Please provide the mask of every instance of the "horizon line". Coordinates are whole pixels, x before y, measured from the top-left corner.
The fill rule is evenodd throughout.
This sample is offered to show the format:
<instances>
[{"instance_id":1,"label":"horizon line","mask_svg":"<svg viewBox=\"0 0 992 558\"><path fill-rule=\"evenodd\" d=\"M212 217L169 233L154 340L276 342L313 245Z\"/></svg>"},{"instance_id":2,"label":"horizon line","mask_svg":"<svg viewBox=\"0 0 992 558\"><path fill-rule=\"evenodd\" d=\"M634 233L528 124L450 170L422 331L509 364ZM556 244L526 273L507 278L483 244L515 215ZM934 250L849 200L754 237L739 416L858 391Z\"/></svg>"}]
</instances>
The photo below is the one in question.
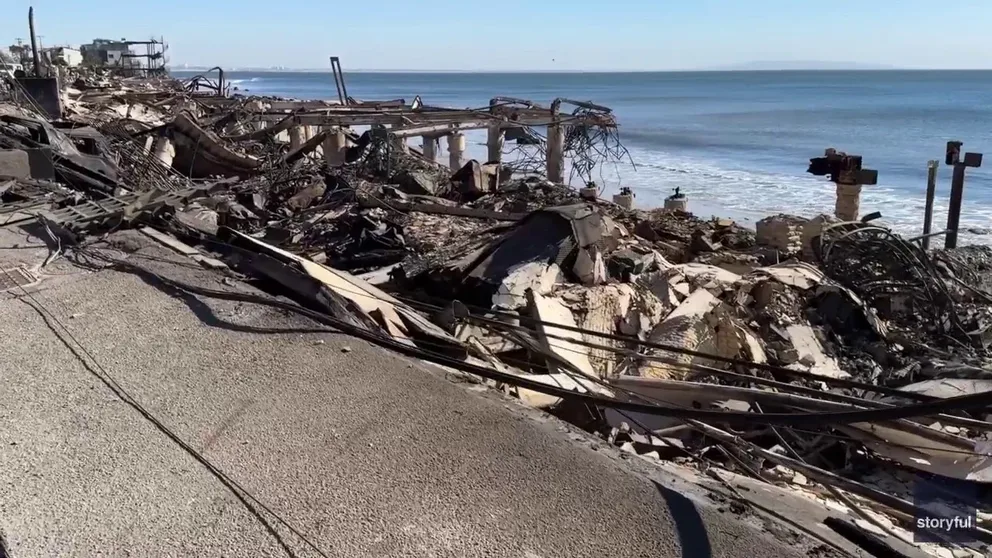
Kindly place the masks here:
<instances>
[{"instance_id":1,"label":"horizon line","mask_svg":"<svg viewBox=\"0 0 992 558\"><path fill-rule=\"evenodd\" d=\"M992 71L992 67L984 68L931 68L899 67L863 68L812 68L756 68L722 69L718 68L690 69L572 69L568 70L554 69L411 69L369 68L345 69L344 73L452 73L497 74L553 73L569 74L590 73L609 74L640 73L741 73L796 72L977 72ZM225 72L292 72L333 73L331 68L250 67L241 67L233 66ZM170 71L197 71L209 69L209 66L191 65L187 67L166 67Z\"/></svg>"}]
</instances>

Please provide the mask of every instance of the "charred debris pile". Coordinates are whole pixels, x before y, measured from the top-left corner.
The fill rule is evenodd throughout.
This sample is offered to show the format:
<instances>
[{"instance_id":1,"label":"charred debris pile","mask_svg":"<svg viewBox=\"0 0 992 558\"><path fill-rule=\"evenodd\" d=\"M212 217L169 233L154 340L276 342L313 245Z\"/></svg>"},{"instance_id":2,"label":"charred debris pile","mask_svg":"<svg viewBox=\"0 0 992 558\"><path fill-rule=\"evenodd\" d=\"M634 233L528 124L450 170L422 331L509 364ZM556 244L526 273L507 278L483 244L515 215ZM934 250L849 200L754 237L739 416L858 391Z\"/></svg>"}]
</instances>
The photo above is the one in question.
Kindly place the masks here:
<instances>
[{"instance_id":1,"label":"charred debris pile","mask_svg":"<svg viewBox=\"0 0 992 558\"><path fill-rule=\"evenodd\" d=\"M0 212L7 227L43 224L64 254L129 269L98 250L100 233L133 226L197 260L295 301L284 306L371 341L453 369L596 433L630 453L709 469L722 468L782 485L852 513L860 526L901 538L918 508L908 491L914 477L964 483L988 498L992 472L992 376L989 365L992 318L992 252L979 246L930 252L871 222L775 215L761 220L752 232L726 219L703 220L676 210L631 210L549 180L497 162L469 161L455 170L435 162L435 138L475 127L497 132L504 153L531 144L548 169L556 165L553 143L560 137L563 157L582 160L622 155L609 109L581 102L570 116L520 99L469 112L432 108L420 102L306 102L197 93L181 81L78 78L64 93L65 118L49 122L24 103L9 103L0 114ZM563 124L544 136L527 124L545 110L544 120ZM992 543L987 516L980 512L974 538ZM203 286L173 285L204 297L221 295ZM422 151L404 141L416 135L425 138ZM348 126L370 126L359 134Z\"/></svg>"}]
</instances>

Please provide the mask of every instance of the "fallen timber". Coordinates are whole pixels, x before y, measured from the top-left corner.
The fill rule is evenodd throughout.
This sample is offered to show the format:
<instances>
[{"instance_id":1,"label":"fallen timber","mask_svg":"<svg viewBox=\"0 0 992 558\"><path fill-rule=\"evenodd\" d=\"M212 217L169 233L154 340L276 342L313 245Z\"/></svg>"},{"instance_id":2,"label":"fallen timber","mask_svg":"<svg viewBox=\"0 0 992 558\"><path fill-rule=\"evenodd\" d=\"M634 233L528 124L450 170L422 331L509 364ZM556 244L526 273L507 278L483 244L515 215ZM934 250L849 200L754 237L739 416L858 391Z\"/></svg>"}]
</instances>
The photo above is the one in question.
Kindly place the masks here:
<instances>
[{"instance_id":1,"label":"fallen timber","mask_svg":"<svg viewBox=\"0 0 992 558\"><path fill-rule=\"evenodd\" d=\"M133 226L226 276L266 282L293 301L283 307L407 354L463 371L468 377L585 427L644 459L731 470L821 501L831 500L808 481L843 492L895 530L908 525L917 508L908 494L914 478L953 479L984 488L992 483L992 372L988 372L992 297L982 277L992 265L992 253L975 247L929 253L877 226L850 218L771 216L750 231L726 219L701 220L681 211L634 211L562 185L561 168L567 128L616 128L616 120L605 106L562 100L545 109L529 101L496 99L483 110L453 110L402 102L332 103L196 95L177 85L130 81L90 90L84 79L66 93L67 121L90 126L111 143L110 153L74 153L57 141L29 143L16 123L0 127L0 147L7 150L52 149L57 180L32 175L33 169L0 178L6 226L43 225L67 257L84 257L124 268L141 264L110 261L100 253L100 234ZM514 176L501 172L501 130L549 126L544 152L546 176ZM433 148L409 149L404 138L453 136L466 129L492 130L488 162L445 167L434 160ZM858 211L849 194L871 179L844 181L842 212ZM982 508L971 536L989 543L988 508ZM113 164L124 167L116 176L86 174L77 168ZM380 133L354 134L341 127L385 127ZM23 105L19 117L48 123ZM217 295L191 286L173 285L204 297ZM580 107L575 114L560 114L562 102ZM67 136L77 152L86 149L82 138Z\"/></svg>"}]
</instances>

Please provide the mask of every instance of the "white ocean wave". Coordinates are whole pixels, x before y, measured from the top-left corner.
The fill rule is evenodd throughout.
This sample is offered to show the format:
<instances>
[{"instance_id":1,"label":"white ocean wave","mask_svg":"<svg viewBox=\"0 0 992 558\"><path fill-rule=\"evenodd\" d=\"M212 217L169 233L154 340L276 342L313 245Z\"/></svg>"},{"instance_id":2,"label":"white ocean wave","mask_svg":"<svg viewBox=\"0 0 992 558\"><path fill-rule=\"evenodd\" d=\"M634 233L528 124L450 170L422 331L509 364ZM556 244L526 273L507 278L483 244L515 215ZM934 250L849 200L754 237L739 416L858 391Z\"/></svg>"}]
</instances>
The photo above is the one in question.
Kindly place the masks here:
<instances>
[{"instance_id":1,"label":"white ocean wave","mask_svg":"<svg viewBox=\"0 0 992 558\"><path fill-rule=\"evenodd\" d=\"M593 180L605 188L606 195L610 196L624 186L634 189L637 206L643 208L660 207L677 186L690 200L690 209L703 216L716 215L730 217L751 224L768 215L782 213L809 216L825 213L833 214L835 201L835 185L827 180L798 172L791 174L748 169L729 164L724 165L683 155L633 148L630 153L635 165L627 163L602 165L593 172ZM861 215L881 211L880 223L907 237L921 235L925 202L923 192L917 198L905 191L885 184L884 179L881 184L863 187ZM992 204L966 200L960 220L961 228L992 229ZM466 157L484 161L486 156L485 133L480 131L466 132L467 145ZM933 230L941 230L946 222L949 189L943 184L934 205ZM975 235L963 230L959 237L961 243L992 244L992 235ZM439 160L446 161L446 148L442 143ZM574 186L582 185L583 178L573 177L571 181Z\"/></svg>"},{"instance_id":2,"label":"white ocean wave","mask_svg":"<svg viewBox=\"0 0 992 558\"><path fill-rule=\"evenodd\" d=\"M745 169L675 154L635 149L630 152L637 169L628 164L607 165L593 176L612 193L622 186L631 187L637 196L637 204L642 207L660 206L676 187L690 198L690 209L698 206L712 212L733 217L746 216L752 219L771 214L786 213L807 216L834 212L836 186L827 180L798 172L791 174ZM861 213L882 212L881 223L906 236L921 235L925 203L922 187L918 197L886 184L883 179L881 184L863 187ZM960 228L992 229L992 204L966 199L960 221ZM933 230L941 230L946 223L948 204L948 188L942 184L934 205ZM992 244L992 235L972 234L962 231L961 242Z\"/></svg>"}]
</instances>

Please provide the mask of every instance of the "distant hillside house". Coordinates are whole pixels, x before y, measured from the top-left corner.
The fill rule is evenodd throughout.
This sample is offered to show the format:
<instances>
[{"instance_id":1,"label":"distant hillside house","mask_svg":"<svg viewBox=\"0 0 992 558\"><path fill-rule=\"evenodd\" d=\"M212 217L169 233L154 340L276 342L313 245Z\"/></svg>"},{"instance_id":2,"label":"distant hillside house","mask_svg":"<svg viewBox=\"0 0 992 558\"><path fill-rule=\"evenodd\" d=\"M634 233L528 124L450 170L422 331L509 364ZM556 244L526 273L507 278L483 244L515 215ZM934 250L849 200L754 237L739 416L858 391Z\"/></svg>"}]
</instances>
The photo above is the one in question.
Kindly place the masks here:
<instances>
[{"instance_id":1,"label":"distant hillside house","mask_svg":"<svg viewBox=\"0 0 992 558\"><path fill-rule=\"evenodd\" d=\"M86 65L95 66L134 67L140 66L140 60L131 56L130 45L124 40L119 41L103 39L95 39L91 44L81 46L81 52L83 61Z\"/></svg>"},{"instance_id":2,"label":"distant hillside house","mask_svg":"<svg viewBox=\"0 0 992 558\"><path fill-rule=\"evenodd\" d=\"M71 67L77 67L81 65L83 61L83 56L81 50L68 47L53 47L46 50L50 60L53 64Z\"/></svg>"}]
</instances>

